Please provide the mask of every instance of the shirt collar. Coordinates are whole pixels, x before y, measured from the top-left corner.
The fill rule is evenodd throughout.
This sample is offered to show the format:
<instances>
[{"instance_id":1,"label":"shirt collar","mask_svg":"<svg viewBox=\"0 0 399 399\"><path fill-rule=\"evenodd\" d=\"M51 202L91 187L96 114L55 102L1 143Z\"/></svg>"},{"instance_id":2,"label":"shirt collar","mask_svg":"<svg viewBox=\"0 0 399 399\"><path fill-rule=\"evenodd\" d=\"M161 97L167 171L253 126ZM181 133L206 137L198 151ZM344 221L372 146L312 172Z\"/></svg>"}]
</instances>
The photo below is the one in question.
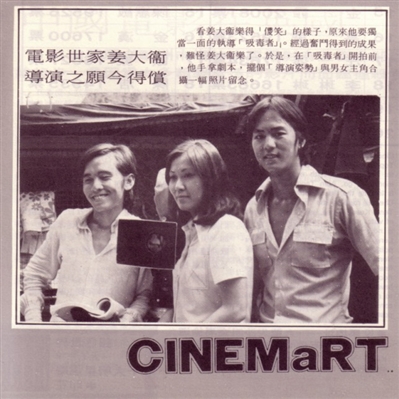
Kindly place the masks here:
<instances>
[{"instance_id":1,"label":"shirt collar","mask_svg":"<svg viewBox=\"0 0 399 399\"><path fill-rule=\"evenodd\" d=\"M211 227L212 226L206 225L201 225L194 223L192 219L190 219L190 220L186 225L182 226L182 228L186 235L192 239L196 236L200 242L202 240Z\"/></svg>"},{"instance_id":2,"label":"shirt collar","mask_svg":"<svg viewBox=\"0 0 399 399\"><path fill-rule=\"evenodd\" d=\"M83 229L89 229L87 222L87 220L89 216L93 211L93 210L94 209L90 208L85 210L79 218L78 221L78 228ZM126 218L130 218L128 217L132 215L125 209L123 209L113 222L111 226L111 233L114 233L116 229L119 219Z\"/></svg>"},{"instance_id":3,"label":"shirt collar","mask_svg":"<svg viewBox=\"0 0 399 399\"><path fill-rule=\"evenodd\" d=\"M296 187L304 186L308 186L325 189L326 185L324 180L322 177L312 166L308 165L304 165L303 167L302 165L301 171L296 184Z\"/></svg>"},{"instance_id":4,"label":"shirt collar","mask_svg":"<svg viewBox=\"0 0 399 399\"><path fill-rule=\"evenodd\" d=\"M303 165L300 172L295 188L297 189L304 186L309 186L324 189L326 186L324 181L320 174L310 165ZM259 187L256 191L255 194L256 201L258 202L261 197L265 195L269 190L271 185L271 180L269 176Z\"/></svg>"}]
</instances>

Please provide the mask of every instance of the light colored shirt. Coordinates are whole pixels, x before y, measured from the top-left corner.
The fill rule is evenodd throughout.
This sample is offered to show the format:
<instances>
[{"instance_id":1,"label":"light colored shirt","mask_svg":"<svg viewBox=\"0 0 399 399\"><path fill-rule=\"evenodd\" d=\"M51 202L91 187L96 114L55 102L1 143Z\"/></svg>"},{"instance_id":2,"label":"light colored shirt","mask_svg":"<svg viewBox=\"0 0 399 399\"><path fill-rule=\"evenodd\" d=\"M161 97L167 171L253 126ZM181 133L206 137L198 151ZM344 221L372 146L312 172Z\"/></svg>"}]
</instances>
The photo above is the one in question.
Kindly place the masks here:
<instances>
[{"instance_id":1,"label":"light colored shirt","mask_svg":"<svg viewBox=\"0 0 399 399\"><path fill-rule=\"evenodd\" d=\"M260 321L274 323L347 323L353 321L348 312L350 284L351 261L355 250L360 253L374 273L378 275L379 261L379 227L367 194L355 184L347 180L320 174L312 167L308 165L302 167L295 189L298 199L286 224L280 246L276 241L269 221L268 198L271 186L270 177L261 185L246 207L245 222L251 236L254 250L255 264L259 271L264 285L264 290L258 301Z\"/></svg>"},{"instance_id":2,"label":"light colored shirt","mask_svg":"<svg viewBox=\"0 0 399 399\"><path fill-rule=\"evenodd\" d=\"M247 310L246 319L242 322L249 322L251 314L253 278L253 259L252 246L249 235L242 221L231 215L224 215L213 226L203 226L195 224L190 220L183 228L186 238L185 247L181 256L175 267L173 274L174 294L174 321L181 323L200 323L222 306L221 288L218 284L229 279L246 278L246 290L237 297L237 301L245 301Z\"/></svg>"},{"instance_id":3,"label":"light colored shirt","mask_svg":"<svg viewBox=\"0 0 399 399\"><path fill-rule=\"evenodd\" d=\"M51 307L51 313L55 316L57 308L67 303L86 304L90 306L95 306L99 300L105 297L110 297L125 307L137 312L142 316L147 312L152 283L152 275L149 269L119 264L116 263L117 228L119 219L138 219L123 209L111 227L111 236L109 242L101 252L96 254L94 250L91 231L87 224L87 218L92 211L91 209L69 209L64 211L52 225L45 241L32 258L24 271L25 312L29 311L30 306L35 307L43 303L41 292L48 280L53 280L57 275L58 287L56 304ZM53 320L57 320L56 316Z\"/></svg>"}]
</instances>

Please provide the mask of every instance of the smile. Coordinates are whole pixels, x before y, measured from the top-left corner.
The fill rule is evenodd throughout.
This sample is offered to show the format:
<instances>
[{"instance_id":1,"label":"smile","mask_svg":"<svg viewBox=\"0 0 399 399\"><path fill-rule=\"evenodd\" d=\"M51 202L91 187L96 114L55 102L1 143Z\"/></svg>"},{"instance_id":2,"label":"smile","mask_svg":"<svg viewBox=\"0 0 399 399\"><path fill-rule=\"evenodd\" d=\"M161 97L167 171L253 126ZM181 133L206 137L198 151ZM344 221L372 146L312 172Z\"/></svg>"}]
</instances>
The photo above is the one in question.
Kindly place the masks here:
<instances>
[{"instance_id":1,"label":"smile","mask_svg":"<svg viewBox=\"0 0 399 399\"><path fill-rule=\"evenodd\" d=\"M108 194L97 194L99 195L95 195L90 198L93 200L95 200L108 196Z\"/></svg>"},{"instance_id":2,"label":"smile","mask_svg":"<svg viewBox=\"0 0 399 399\"><path fill-rule=\"evenodd\" d=\"M279 156L275 154L268 154L264 156L263 159L268 160L276 159Z\"/></svg>"}]
</instances>

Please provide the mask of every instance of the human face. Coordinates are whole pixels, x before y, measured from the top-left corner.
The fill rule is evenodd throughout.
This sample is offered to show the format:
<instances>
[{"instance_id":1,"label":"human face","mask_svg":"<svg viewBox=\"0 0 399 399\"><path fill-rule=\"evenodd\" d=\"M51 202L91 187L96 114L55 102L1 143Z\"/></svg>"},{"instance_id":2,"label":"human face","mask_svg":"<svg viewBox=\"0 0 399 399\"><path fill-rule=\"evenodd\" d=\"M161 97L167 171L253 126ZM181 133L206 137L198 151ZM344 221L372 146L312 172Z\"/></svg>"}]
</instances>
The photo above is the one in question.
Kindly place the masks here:
<instances>
[{"instance_id":1,"label":"human face","mask_svg":"<svg viewBox=\"0 0 399 399\"><path fill-rule=\"evenodd\" d=\"M292 126L275 111L268 109L262 116L256 125L252 135L252 145L254 153L258 162L271 176L286 173L298 173L300 169L300 160L298 152L300 144L295 131Z\"/></svg>"},{"instance_id":2,"label":"human face","mask_svg":"<svg viewBox=\"0 0 399 399\"><path fill-rule=\"evenodd\" d=\"M189 212L193 218L197 216L204 196L204 191L203 182L186 154L184 154L174 160L171 164L169 175L169 189L180 210Z\"/></svg>"},{"instance_id":3,"label":"human face","mask_svg":"<svg viewBox=\"0 0 399 399\"><path fill-rule=\"evenodd\" d=\"M87 199L93 207L95 213L111 213L116 217L122 210L125 190L130 190L134 185L134 179L133 175L123 176L117 168L117 162L113 153L108 154L97 157L90 161L85 168L83 178L83 191Z\"/></svg>"}]
</instances>

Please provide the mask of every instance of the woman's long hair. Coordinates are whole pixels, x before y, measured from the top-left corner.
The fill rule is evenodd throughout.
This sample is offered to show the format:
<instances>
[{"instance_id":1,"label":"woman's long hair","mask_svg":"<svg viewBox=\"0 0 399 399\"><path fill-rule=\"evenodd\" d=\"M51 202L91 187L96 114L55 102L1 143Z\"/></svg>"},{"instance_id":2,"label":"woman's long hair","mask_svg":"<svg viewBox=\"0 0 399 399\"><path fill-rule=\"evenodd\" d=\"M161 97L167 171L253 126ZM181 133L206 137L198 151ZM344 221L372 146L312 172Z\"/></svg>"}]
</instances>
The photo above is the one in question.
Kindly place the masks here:
<instances>
[{"instance_id":1,"label":"woman's long hair","mask_svg":"<svg viewBox=\"0 0 399 399\"><path fill-rule=\"evenodd\" d=\"M184 154L188 157L194 168L203 182L203 196L195 223L202 225L213 225L221 217L226 214L231 214L242 219L241 205L239 201L232 191L226 166L219 152L213 144L206 140L201 139L199 140L188 140L182 143L168 154L166 164L166 180L169 185L170 177L170 169L173 161ZM183 212L179 211L180 217L188 217Z\"/></svg>"}]
</instances>

